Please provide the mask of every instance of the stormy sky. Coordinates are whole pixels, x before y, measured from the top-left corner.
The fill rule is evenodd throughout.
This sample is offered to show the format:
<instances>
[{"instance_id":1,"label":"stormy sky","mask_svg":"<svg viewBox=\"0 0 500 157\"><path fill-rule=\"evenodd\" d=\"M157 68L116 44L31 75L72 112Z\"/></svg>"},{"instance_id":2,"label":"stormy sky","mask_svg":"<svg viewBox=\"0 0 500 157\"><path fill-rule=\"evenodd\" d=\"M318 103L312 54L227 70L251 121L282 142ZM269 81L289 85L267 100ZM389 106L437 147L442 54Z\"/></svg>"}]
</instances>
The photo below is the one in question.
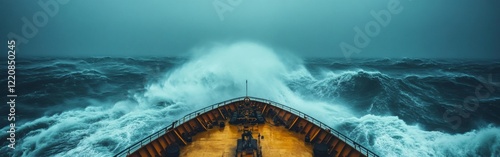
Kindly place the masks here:
<instances>
[{"instance_id":1,"label":"stormy sky","mask_svg":"<svg viewBox=\"0 0 500 157\"><path fill-rule=\"evenodd\" d=\"M392 58L407 57L430 58L499 58L500 42L500 1L494 0L330 0L293 0L289 1L277 0L153 0L149 1L123 0L87 0L83 1L67 0L11 1L2 0L0 4L2 15L1 34L3 43L10 38L15 38L19 45L18 55L25 56L181 56L192 49L212 43L230 43L240 41L253 41L283 52L296 54L307 57L374 57Z\"/></svg>"}]
</instances>

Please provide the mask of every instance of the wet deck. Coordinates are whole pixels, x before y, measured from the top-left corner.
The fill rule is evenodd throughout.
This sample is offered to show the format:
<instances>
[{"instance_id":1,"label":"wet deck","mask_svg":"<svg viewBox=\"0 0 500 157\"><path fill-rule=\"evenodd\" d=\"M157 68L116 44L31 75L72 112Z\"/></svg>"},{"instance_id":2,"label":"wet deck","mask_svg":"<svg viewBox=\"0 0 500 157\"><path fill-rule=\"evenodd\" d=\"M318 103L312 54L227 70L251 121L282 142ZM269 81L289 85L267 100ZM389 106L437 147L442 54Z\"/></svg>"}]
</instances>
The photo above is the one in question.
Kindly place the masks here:
<instances>
[{"instance_id":1,"label":"wet deck","mask_svg":"<svg viewBox=\"0 0 500 157\"><path fill-rule=\"evenodd\" d=\"M304 142L304 135L290 131L283 126L275 126L269 123L254 126L252 134L254 138L257 138L259 133L264 137L260 142L263 156L274 157L312 157L312 144ZM241 126L228 125L221 129L217 126L205 132L197 134L193 138L193 142L185 146L181 150L181 157L215 157L219 156L226 157L234 157L236 153L236 140L241 137L242 131L238 131Z\"/></svg>"}]
</instances>

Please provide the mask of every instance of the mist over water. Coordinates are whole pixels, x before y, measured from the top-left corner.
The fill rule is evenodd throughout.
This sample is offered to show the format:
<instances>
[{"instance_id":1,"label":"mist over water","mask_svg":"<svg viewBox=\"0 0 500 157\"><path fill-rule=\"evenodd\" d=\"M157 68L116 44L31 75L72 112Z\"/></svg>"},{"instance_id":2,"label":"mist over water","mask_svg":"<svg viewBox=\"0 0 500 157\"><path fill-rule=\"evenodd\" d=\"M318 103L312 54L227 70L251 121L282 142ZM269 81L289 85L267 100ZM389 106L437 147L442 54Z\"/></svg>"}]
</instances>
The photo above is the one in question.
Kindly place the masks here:
<instances>
[{"instance_id":1,"label":"mist over water","mask_svg":"<svg viewBox=\"0 0 500 157\"><path fill-rule=\"evenodd\" d=\"M252 42L240 42L231 44L215 44L194 49L189 58L59 58L29 59L19 62L19 89L24 89L18 103L19 118L17 134L19 138L13 156L111 156L188 113L206 106L232 98L245 95L245 80L249 81L249 95L273 100L297 109L318 119L347 135L382 156L500 156L500 106L500 87L488 97L479 101L481 105L474 111L468 111L472 116L462 119L458 129L452 129L450 124L443 119L443 113L462 104L465 97L474 95L475 87L482 83L480 77L492 76L499 79L500 63L492 61L431 60L419 59L363 59L346 62L341 59L305 59L284 55L277 50ZM4 126L0 137L7 137ZM1 147L0 152L7 152L8 147Z\"/></svg>"}]
</instances>

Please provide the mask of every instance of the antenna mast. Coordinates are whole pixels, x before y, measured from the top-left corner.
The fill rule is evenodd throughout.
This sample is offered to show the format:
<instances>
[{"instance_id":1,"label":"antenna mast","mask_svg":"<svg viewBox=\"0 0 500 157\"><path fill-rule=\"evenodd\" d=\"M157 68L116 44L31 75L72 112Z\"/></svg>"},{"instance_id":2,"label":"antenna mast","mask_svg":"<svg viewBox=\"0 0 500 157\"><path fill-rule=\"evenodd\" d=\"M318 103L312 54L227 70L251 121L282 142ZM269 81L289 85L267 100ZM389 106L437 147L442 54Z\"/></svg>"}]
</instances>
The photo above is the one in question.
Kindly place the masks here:
<instances>
[{"instance_id":1,"label":"antenna mast","mask_svg":"<svg viewBox=\"0 0 500 157\"><path fill-rule=\"evenodd\" d=\"M248 97L248 80L246 80L246 97Z\"/></svg>"}]
</instances>

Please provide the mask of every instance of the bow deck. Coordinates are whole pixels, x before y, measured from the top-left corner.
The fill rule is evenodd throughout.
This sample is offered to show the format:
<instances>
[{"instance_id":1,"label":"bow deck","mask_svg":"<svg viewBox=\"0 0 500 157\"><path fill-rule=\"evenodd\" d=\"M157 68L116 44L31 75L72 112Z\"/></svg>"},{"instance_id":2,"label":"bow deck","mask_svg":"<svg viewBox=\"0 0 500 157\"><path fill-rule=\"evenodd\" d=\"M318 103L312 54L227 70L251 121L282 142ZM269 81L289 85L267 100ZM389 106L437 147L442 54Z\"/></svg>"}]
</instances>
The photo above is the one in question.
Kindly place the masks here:
<instances>
[{"instance_id":1,"label":"bow deck","mask_svg":"<svg viewBox=\"0 0 500 157\"><path fill-rule=\"evenodd\" d=\"M116 155L117 156L145 157L168 156L183 156L187 157L214 156L232 157L237 156L263 156L268 157L273 156L346 156L353 157L376 156L377 155L344 135L311 117L295 109L264 99L243 97L230 100L207 107L189 114L175 123L135 144ZM257 140L258 148L253 152L245 152L237 149L238 145L238 139L242 139L243 130L251 131L252 137ZM250 108L253 116L245 115L247 108ZM266 120L262 121L257 114L261 115ZM251 107L242 108L243 105L251 105Z\"/></svg>"}]
</instances>

